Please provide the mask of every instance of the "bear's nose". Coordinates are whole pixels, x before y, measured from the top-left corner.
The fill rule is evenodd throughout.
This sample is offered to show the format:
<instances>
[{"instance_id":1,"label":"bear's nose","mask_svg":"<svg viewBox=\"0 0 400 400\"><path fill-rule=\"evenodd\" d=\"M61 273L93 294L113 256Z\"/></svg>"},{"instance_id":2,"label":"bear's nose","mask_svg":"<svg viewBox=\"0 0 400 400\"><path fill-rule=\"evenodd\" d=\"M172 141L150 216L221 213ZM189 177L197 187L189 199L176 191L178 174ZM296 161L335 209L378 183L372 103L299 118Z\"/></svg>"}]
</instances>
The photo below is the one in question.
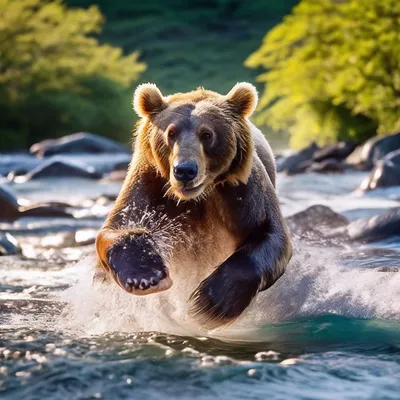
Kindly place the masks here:
<instances>
[{"instance_id":1,"label":"bear's nose","mask_svg":"<svg viewBox=\"0 0 400 400\"><path fill-rule=\"evenodd\" d=\"M173 170L175 178L179 181L185 184L193 180L197 175L198 171L198 167L195 161L187 161L174 166Z\"/></svg>"}]
</instances>

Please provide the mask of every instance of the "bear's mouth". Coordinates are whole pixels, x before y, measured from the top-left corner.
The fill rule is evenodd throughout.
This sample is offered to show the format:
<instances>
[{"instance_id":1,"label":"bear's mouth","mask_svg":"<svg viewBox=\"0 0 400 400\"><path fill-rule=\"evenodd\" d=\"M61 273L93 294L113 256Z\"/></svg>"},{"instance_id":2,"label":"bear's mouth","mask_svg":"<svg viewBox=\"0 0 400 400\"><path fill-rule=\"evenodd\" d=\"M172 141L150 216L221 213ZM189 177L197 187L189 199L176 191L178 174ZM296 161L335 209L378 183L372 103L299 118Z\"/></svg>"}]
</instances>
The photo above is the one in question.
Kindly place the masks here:
<instances>
[{"instance_id":1,"label":"bear's mouth","mask_svg":"<svg viewBox=\"0 0 400 400\"><path fill-rule=\"evenodd\" d=\"M189 200L194 199L200 196L204 190L206 185L203 181L201 183L195 186L187 185L189 186L179 186L181 187L173 186L171 184L171 189L172 189L176 197L181 200Z\"/></svg>"},{"instance_id":2,"label":"bear's mouth","mask_svg":"<svg viewBox=\"0 0 400 400\"><path fill-rule=\"evenodd\" d=\"M194 187L182 187L178 189L180 193L186 196L195 194L195 193L199 192L198 194L203 190L204 186L204 184L202 183Z\"/></svg>"},{"instance_id":3,"label":"bear's mouth","mask_svg":"<svg viewBox=\"0 0 400 400\"><path fill-rule=\"evenodd\" d=\"M176 181L173 177L169 180L170 187L167 191L179 200L183 201L195 199L200 196L201 196L203 192L206 188L208 184L208 180L204 176L200 176L194 180L185 184L181 182Z\"/></svg>"}]
</instances>

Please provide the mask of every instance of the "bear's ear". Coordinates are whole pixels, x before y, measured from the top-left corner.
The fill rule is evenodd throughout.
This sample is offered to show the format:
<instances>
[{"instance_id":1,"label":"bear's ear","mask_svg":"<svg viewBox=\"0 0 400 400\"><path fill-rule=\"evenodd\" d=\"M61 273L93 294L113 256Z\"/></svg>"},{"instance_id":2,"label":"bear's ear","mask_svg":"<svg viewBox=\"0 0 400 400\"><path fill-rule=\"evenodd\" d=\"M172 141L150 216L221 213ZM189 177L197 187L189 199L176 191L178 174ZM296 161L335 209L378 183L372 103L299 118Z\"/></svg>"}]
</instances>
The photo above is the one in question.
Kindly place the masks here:
<instances>
[{"instance_id":1,"label":"bear's ear","mask_svg":"<svg viewBox=\"0 0 400 400\"><path fill-rule=\"evenodd\" d=\"M258 100L258 96L257 91L255 87L249 83L243 82L236 84L226 96L227 101L232 105L236 112L238 112L241 116L245 118L250 117L253 113L257 106Z\"/></svg>"},{"instance_id":2,"label":"bear's ear","mask_svg":"<svg viewBox=\"0 0 400 400\"><path fill-rule=\"evenodd\" d=\"M134 94L133 103L133 107L136 113L141 117L146 117L161 111L166 107L166 103L164 98L162 94L155 84L148 83L146 84L142 84L138 86Z\"/></svg>"}]
</instances>

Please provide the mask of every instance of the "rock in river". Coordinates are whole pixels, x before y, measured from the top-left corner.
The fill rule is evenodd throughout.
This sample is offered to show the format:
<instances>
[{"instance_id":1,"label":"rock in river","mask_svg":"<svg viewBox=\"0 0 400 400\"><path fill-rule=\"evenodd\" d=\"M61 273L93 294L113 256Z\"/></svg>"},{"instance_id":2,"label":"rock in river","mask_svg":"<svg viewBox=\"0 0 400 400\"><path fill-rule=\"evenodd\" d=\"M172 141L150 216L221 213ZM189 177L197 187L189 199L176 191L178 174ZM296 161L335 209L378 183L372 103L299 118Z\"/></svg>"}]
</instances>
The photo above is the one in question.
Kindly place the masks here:
<instances>
[{"instance_id":1,"label":"rock in river","mask_svg":"<svg viewBox=\"0 0 400 400\"><path fill-rule=\"evenodd\" d=\"M18 183L45 178L58 178L62 177L71 178L100 179L103 174L96 172L94 167L82 165L78 163L66 160L52 158L42 164L27 174L27 175L15 178L15 182Z\"/></svg>"},{"instance_id":2,"label":"rock in river","mask_svg":"<svg viewBox=\"0 0 400 400\"><path fill-rule=\"evenodd\" d=\"M321 205L314 205L290 217L286 218L287 225L292 234L313 241L323 238L328 239L335 239L340 241L372 242L389 238L396 236L400 236L400 207L392 209L377 215L361 218L349 223L348 219L344 216L335 212L328 207Z\"/></svg>"},{"instance_id":3,"label":"rock in river","mask_svg":"<svg viewBox=\"0 0 400 400\"><path fill-rule=\"evenodd\" d=\"M313 142L309 147L303 149L287 157L279 159L277 163L277 172L285 172L289 175L304 172L307 168L311 166L314 153L320 148Z\"/></svg>"},{"instance_id":4,"label":"rock in river","mask_svg":"<svg viewBox=\"0 0 400 400\"><path fill-rule=\"evenodd\" d=\"M375 167L369 176L361 183L360 188L361 190L366 191L375 190L373 189L395 186L400 186L400 149L390 153L385 157L382 160L378 161Z\"/></svg>"},{"instance_id":5,"label":"rock in river","mask_svg":"<svg viewBox=\"0 0 400 400\"><path fill-rule=\"evenodd\" d=\"M36 167L42 162L40 160L28 153L8 153L6 154L0 154L0 176L8 176L11 172L14 175L18 175L25 174Z\"/></svg>"},{"instance_id":6,"label":"rock in river","mask_svg":"<svg viewBox=\"0 0 400 400\"><path fill-rule=\"evenodd\" d=\"M398 207L387 211L381 214L375 216L362 218L350 223L347 228L347 233L351 240L357 241L370 242L381 240L395 236L400 236L400 207Z\"/></svg>"},{"instance_id":7,"label":"rock in river","mask_svg":"<svg viewBox=\"0 0 400 400\"><path fill-rule=\"evenodd\" d=\"M324 147L321 149L316 151L313 156L313 161L320 162L327 159L334 159L340 161L344 160L347 157L353 152L356 146L353 142L342 141L334 145Z\"/></svg>"},{"instance_id":8,"label":"rock in river","mask_svg":"<svg viewBox=\"0 0 400 400\"><path fill-rule=\"evenodd\" d=\"M30 152L40 157L51 156L51 155L71 153L126 153L130 154L131 152L130 148L114 141L101 136L90 133L81 132L65 136L58 139L50 139L42 141L31 146Z\"/></svg>"},{"instance_id":9,"label":"rock in river","mask_svg":"<svg viewBox=\"0 0 400 400\"><path fill-rule=\"evenodd\" d=\"M34 216L49 217L71 217L71 214L67 212L64 208L56 205L43 205L39 204L24 207L19 205L16 195L13 192L7 185L0 185L0 220L12 221L22 217Z\"/></svg>"},{"instance_id":10,"label":"rock in river","mask_svg":"<svg viewBox=\"0 0 400 400\"><path fill-rule=\"evenodd\" d=\"M377 136L370 139L366 142L356 148L354 152L349 155L346 159L346 163L360 169L368 170L373 168L377 161L382 159L391 152L400 149L400 132L386 136Z\"/></svg>"},{"instance_id":11,"label":"rock in river","mask_svg":"<svg viewBox=\"0 0 400 400\"><path fill-rule=\"evenodd\" d=\"M333 229L348 226L349 220L344 216L335 212L327 206L321 205L314 205L304 210L289 217L286 220L287 225L292 234L303 237L313 238L322 237Z\"/></svg>"}]
</instances>

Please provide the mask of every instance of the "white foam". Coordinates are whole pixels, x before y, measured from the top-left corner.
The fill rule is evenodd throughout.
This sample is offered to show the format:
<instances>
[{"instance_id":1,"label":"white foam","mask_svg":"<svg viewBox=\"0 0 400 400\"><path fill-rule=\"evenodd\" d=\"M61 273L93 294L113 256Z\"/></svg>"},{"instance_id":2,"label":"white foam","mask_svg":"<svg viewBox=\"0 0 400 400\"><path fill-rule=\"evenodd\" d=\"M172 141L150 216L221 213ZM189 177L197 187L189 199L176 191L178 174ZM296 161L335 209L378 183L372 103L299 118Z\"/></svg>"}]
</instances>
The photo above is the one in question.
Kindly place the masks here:
<instances>
[{"instance_id":1,"label":"white foam","mask_svg":"<svg viewBox=\"0 0 400 400\"><path fill-rule=\"evenodd\" d=\"M146 331L153 331L193 335L200 334L201 330L196 325L187 315L187 296L183 295L180 286L177 282L166 292L144 296L135 296L125 292L115 282L105 283L93 283L94 268L96 260L94 255L90 255L73 267L74 272L79 271L79 278L76 284L62 294L62 300L67 301L69 305L64 312L62 324L67 323L67 328L81 330L88 334L99 334L109 331L131 332Z\"/></svg>"},{"instance_id":2,"label":"white foam","mask_svg":"<svg viewBox=\"0 0 400 400\"><path fill-rule=\"evenodd\" d=\"M63 316L63 324L67 323L69 328L77 329L89 334L98 334L109 331L135 332L140 331L158 331L183 335L202 336L206 334L210 336L250 340L258 338L259 329L269 323L274 323L302 316L314 316L332 313L343 316L359 318L400 319L400 273L382 272L375 270L363 270L346 267L341 265L334 249L306 247L302 244L297 243L297 251L284 276L270 289L260 294L242 317L228 328L206 333L186 315L188 294L183 288L185 283L176 279L171 289L163 293L144 296L134 296L126 293L114 283L108 284L92 284L93 268L96 259L92 255L72 268L79 273L79 281L62 296L69 304Z\"/></svg>"}]
</instances>

